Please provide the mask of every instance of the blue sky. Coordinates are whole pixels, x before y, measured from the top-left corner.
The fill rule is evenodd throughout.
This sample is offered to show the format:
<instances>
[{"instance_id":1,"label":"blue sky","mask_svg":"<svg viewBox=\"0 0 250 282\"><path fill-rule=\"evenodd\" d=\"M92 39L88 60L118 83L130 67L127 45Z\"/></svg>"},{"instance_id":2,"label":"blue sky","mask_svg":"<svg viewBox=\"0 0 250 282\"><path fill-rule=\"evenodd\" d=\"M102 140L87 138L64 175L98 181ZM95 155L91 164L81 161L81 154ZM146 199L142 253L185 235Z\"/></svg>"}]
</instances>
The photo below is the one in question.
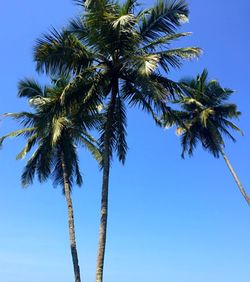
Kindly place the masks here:
<instances>
[{"instance_id":1,"label":"blue sky","mask_svg":"<svg viewBox=\"0 0 250 282\"><path fill-rule=\"evenodd\" d=\"M105 281L112 282L162 281L167 282L222 282L249 281L250 271L250 211L238 190L223 160L216 160L210 155L199 148L192 159L182 160L180 156L181 148L177 137L172 130L162 130L156 127L148 116L135 110L130 110L128 117L128 136L129 150L126 164L123 168L118 162L113 162L110 185L110 205L105 273ZM23 140L12 139L7 142L0 154L1 187L0 208L0 281L13 282L48 282L57 281L64 282L73 281L68 235L66 205L65 200L59 188L54 189L49 182L42 185L37 183L26 190L21 189L20 175L26 160L16 161L15 156L24 144ZM246 134L243 138L239 136L236 144L227 141L226 150L231 161L246 189L250 194L249 173L250 150L249 145L250 120L249 105L249 77L248 65L250 61L249 4L248 0L228 1L224 0L198 1L190 0L190 22L182 28L187 31L192 31L193 35L188 39L178 42L179 46L194 45L204 48L204 55L198 60L185 63L181 70L172 72L171 77L176 80L182 77L195 75L205 67L209 70L210 77L218 79L222 85L237 90L232 100L237 103L243 113L239 125ZM1 62L0 72L1 82L1 93L0 113L20 111L27 108L26 102L16 98L18 80L28 76L33 76L43 82L45 77L38 78L32 60L32 47L36 39L51 26L60 27L78 12L71 0L35 1L28 0L22 1L14 0L10 2L1 0L0 9L1 42L0 46ZM82 189L76 188L73 193L80 264L84 281L94 281L99 219L99 209L101 185L101 175L95 163L86 152L80 150L82 170L85 178ZM2 120L0 126L0 136L15 128L15 123ZM154 2L146 1L146 6Z\"/></svg>"}]
</instances>

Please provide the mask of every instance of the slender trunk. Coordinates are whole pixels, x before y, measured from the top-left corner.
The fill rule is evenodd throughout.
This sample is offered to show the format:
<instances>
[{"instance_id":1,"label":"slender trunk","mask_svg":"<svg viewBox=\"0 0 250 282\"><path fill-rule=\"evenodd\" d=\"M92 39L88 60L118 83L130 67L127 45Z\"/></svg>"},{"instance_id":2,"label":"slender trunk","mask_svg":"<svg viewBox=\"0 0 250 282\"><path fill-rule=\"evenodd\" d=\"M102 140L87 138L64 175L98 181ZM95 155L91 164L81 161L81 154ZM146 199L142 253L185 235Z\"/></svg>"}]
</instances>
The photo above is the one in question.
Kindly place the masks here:
<instances>
[{"instance_id":1,"label":"slender trunk","mask_svg":"<svg viewBox=\"0 0 250 282\"><path fill-rule=\"evenodd\" d=\"M104 161L103 170L102 189L101 210L101 215L99 231L98 256L97 254L96 278L96 282L102 282L103 280L103 275L104 261L106 242L107 225L108 209L108 195L109 177L110 165L110 161L108 156L104 157L103 163Z\"/></svg>"},{"instance_id":2,"label":"slender trunk","mask_svg":"<svg viewBox=\"0 0 250 282\"><path fill-rule=\"evenodd\" d=\"M231 164L225 153L222 148L220 148L220 152L224 159L234 179L241 193L247 202L249 206L250 204L250 199L247 194L243 187L243 186L240 181Z\"/></svg>"},{"instance_id":3,"label":"slender trunk","mask_svg":"<svg viewBox=\"0 0 250 282\"><path fill-rule=\"evenodd\" d=\"M76 245L75 232L74 221L73 206L71 197L70 192L70 186L66 169L64 160L64 156L62 153L62 168L63 172L64 190L67 204L68 212L68 223L69 227L70 245L72 258L74 271L75 278L75 282L81 282L80 274L80 270L78 262L78 257Z\"/></svg>"},{"instance_id":4,"label":"slender trunk","mask_svg":"<svg viewBox=\"0 0 250 282\"><path fill-rule=\"evenodd\" d=\"M110 161L110 154L111 156L110 147L110 135L112 128L111 128L113 120L114 108L115 108L116 96L118 92L118 79L113 79L112 89L111 100L108 108L106 126L104 136L104 140L103 163L103 172L102 187L101 210L101 215L99 231L98 256L97 254L96 278L96 282L102 282L103 280L104 259L105 255L106 240L107 228L108 206L108 193L109 183Z\"/></svg>"}]
</instances>

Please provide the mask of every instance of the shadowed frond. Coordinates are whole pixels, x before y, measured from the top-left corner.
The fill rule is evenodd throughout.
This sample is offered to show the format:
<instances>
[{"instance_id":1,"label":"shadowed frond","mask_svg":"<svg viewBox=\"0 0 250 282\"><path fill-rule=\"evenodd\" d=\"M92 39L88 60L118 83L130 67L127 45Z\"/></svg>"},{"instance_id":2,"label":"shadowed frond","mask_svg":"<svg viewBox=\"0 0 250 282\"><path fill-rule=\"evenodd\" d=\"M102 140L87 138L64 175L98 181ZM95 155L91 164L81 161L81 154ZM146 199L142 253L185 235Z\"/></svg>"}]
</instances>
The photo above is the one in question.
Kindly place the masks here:
<instances>
[{"instance_id":1,"label":"shadowed frond","mask_svg":"<svg viewBox=\"0 0 250 282\"><path fill-rule=\"evenodd\" d=\"M82 135L79 139L80 143L87 148L90 153L91 153L94 158L98 163L99 164L101 164L102 160L102 156L99 150L97 141L91 136L90 135L85 133L86 134L82 134Z\"/></svg>"},{"instance_id":2,"label":"shadowed frond","mask_svg":"<svg viewBox=\"0 0 250 282\"><path fill-rule=\"evenodd\" d=\"M44 91L40 85L33 79L23 79L25 80L21 80L18 84L18 96L21 97L32 98L38 96L44 96Z\"/></svg>"},{"instance_id":3,"label":"shadowed frond","mask_svg":"<svg viewBox=\"0 0 250 282\"><path fill-rule=\"evenodd\" d=\"M73 71L75 73L79 73L84 67L88 67L92 61L92 55L88 49L80 43L80 42L76 37L71 35L68 31L62 31L60 32L54 29L49 34L45 34L42 38L38 40L36 45L34 49L34 59L37 65L37 70L41 72L45 71L45 72L53 75L62 74Z\"/></svg>"},{"instance_id":4,"label":"shadowed frond","mask_svg":"<svg viewBox=\"0 0 250 282\"><path fill-rule=\"evenodd\" d=\"M181 141L183 149L182 157L187 151L191 156L196 145L199 140L204 149L210 151L215 157L219 157L221 149L225 146L223 136L227 137L233 141L236 141L230 131L230 130L237 131L242 134L242 131L229 119L238 118L240 114L235 104L229 104L225 102L228 100L233 92L229 89L222 88L216 80L208 81L208 73L206 69L194 79L182 80L180 85L183 92L176 101L181 107L182 113L180 114L180 118L187 128L180 135L182 136Z\"/></svg>"},{"instance_id":5,"label":"shadowed frond","mask_svg":"<svg viewBox=\"0 0 250 282\"><path fill-rule=\"evenodd\" d=\"M126 124L127 126L126 117L126 113L125 106L121 98L117 97L116 101L115 110L115 123L116 143L115 148L117 152L118 158L123 164L125 163L126 155L127 150L128 148L126 140Z\"/></svg>"}]
</instances>

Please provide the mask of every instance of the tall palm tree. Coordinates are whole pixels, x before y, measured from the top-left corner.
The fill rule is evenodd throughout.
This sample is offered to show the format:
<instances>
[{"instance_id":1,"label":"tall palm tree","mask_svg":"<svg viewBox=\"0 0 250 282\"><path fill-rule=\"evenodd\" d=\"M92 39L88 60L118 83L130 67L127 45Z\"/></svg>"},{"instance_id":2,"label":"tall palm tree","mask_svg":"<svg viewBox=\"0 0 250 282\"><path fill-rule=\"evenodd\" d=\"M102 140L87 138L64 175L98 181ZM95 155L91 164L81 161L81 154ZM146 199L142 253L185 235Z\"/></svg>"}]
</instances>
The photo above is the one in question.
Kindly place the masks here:
<instances>
[{"instance_id":1,"label":"tall palm tree","mask_svg":"<svg viewBox=\"0 0 250 282\"><path fill-rule=\"evenodd\" d=\"M103 282L103 272L107 227L108 205L108 193L111 156L116 152L120 161L124 163L127 149L126 136L126 106L138 106L150 113L157 122L156 114L170 111L166 104L169 96L177 86L174 82L163 76L163 73L168 74L171 67L180 68L183 59L191 59L199 56L201 52L200 48L195 47L179 48L168 48L172 41L189 35L190 33L176 33L177 29L188 19L189 10L185 0L159 0L152 8L139 10L137 0L127 0L122 4L116 1L108 0L76 0L83 10L82 16L71 21L68 27L61 31L53 30L38 41L34 51L34 58L37 64L37 70L52 74L56 74L68 71L74 75L74 81L64 90L61 100L66 105L74 100L76 96L72 94L75 89L81 90L83 99L92 100L95 94L103 103L103 118L100 130L100 147L102 155L103 180L102 185L101 214L96 274L96 282Z\"/></svg>"},{"instance_id":2,"label":"tall palm tree","mask_svg":"<svg viewBox=\"0 0 250 282\"><path fill-rule=\"evenodd\" d=\"M224 150L225 145L224 136L229 137L232 141L236 141L230 132L230 130L237 131L242 134L242 132L231 120L239 117L240 113L235 104L229 103L227 101L233 92L232 89L224 88L215 80L208 81L208 73L206 69L195 79L181 81L181 86L183 90L183 93L177 103L180 104L182 111L176 112L176 115L181 123L177 129L177 134L181 135L182 153L183 158L186 152L191 156L199 140L203 148L211 153L217 158L221 155L224 159L240 191L247 202L250 206L250 199L233 168Z\"/></svg>"},{"instance_id":3,"label":"tall palm tree","mask_svg":"<svg viewBox=\"0 0 250 282\"><path fill-rule=\"evenodd\" d=\"M98 160L101 156L96 148L94 139L85 130L94 124L93 116L86 110L79 116L75 115L76 108L72 108L70 113L65 111L61 106L60 102L60 98L62 91L69 82L69 78L62 78L58 80L54 80L52 86L41 87L38 83L30 79L24 80L19 83L19 96L28 98L35 111L33 112L26 112L7 114L6 115L14 118L20 121L23 126L22 129L12 132L0 139L1 143L8 137L18 136L23 135L27 138L27 142L23 150L17 155L17 159L22 159L35 145L36 149L27 162L22 175L22 185L25 187L33 183L34 176L37 175L40 182L45 182L50 176L54 180L54 184L62 186L63 192L65 196L68 210L68 221L71 253L72 257L75 279L76 282L81 282L76 243L73 207L71 196L71 192L74 182L79 186L82 184L82 178L79 167L77 152L77 145L81 144L88 148Z\"/></svg>"}]
</instances>

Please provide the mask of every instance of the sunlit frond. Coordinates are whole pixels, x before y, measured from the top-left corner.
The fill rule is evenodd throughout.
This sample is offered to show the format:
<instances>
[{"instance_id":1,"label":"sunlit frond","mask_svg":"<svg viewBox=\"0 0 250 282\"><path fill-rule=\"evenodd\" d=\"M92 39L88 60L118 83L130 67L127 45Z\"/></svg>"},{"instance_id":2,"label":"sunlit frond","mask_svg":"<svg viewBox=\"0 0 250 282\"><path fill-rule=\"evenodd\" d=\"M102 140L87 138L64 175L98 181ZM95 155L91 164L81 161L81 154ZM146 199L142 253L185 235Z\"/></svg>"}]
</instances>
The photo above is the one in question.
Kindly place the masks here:
<instances>
[{"instance_id":1,"label":"sunlit frond","mask_svg":"<svg viewBox=\"0 0 250 282\"><path fill-rule=\"evenodd\" d=\"M143 56L133 57L132 59L134 62L134 67L138 70L141 75L145 75L147 76L149 75L157 68L160 57L159 55L147 55L147 54Z\"/></svg>"},{"instance_id":2,"label":"sunlit frond","mask_svg":"<svg viewBox=\"0 0 250 282\"><path fill-rule=\"evenodd\" d=\"M11 137L15 137L23 135L24 136L29 136L34 133L35 128L33 127L29 128L26 128L14 131L8 134L1 137L0 140L0 147L1 147L5 139Z\"/></svg>"},{"instance_id":3,"label":"sunlit frond","mask_svg":"<svg viewBox=\"0 0 250 282\"><path fill-rule=\"evenodd\" d=\"M143 49L148 50L146 49L151 49L155 50L158 46L162 46L166 44L169 44L174 40L191 35L193 33L189 32L185 32L181 33L176 33L164 36L162 36L154 40L153 40L149 43L144 46L143 45Z\"/></svg>"},{"instance_id":4,"label":"sunlit frond","mask_svg":"<svg viewBox=\"0 0 250 282\"><path fill-rule=\"evenodd\" d=\"M32 148L36 143L38 138L38 135L37 134L33 134L27 141L27 142L24 148L23 149L16 157L17 160L22 159L26 156L26 155Z\"/></svg>"}]
</instances>

